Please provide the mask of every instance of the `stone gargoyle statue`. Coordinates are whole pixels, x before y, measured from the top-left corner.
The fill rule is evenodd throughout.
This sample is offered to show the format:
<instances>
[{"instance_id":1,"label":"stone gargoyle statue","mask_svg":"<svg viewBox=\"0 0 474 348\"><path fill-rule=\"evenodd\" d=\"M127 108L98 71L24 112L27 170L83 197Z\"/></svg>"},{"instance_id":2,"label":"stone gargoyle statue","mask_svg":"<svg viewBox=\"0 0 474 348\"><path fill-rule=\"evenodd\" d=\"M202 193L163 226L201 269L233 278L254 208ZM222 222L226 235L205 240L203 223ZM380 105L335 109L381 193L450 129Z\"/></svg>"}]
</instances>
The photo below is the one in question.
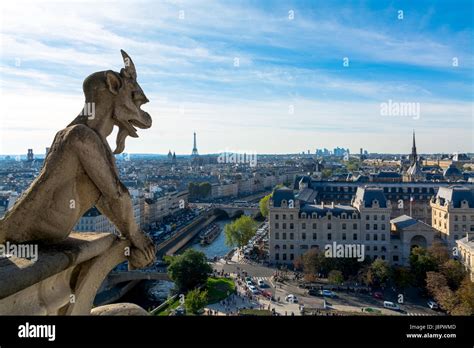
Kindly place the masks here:
<instances>
[{"instance_id":1,"label":"stone gargoyle statue","mask_svg":"<svg viewBox=\"0 0 474 348\"><path fill-rule=\"evenodd\" d=\"M39 175L0 221L0 244L8 241L13 243L38 242L53 243L66 239L77 222L85 212L94 206L112 222L126 239L130 240L131 246L129 261L129 268L142 268L152 263L155 258L155 247L152 242L139 228L135 221L130 194L119 178L113 154L123 153L126 136L138 137L136 127L144 129L151 127L152 120L149 114L141 109L141 105L149 101L137 81L136 69L130 57L122 50L125 67L118 73L111 70L93 73L84 80L83 87L86 103L83 111L68 126L57 133L51 146ZM119 128L116 142L116 148L113 153L106 139L112 132L115 125Z\"/></svg>"}]
</instances>

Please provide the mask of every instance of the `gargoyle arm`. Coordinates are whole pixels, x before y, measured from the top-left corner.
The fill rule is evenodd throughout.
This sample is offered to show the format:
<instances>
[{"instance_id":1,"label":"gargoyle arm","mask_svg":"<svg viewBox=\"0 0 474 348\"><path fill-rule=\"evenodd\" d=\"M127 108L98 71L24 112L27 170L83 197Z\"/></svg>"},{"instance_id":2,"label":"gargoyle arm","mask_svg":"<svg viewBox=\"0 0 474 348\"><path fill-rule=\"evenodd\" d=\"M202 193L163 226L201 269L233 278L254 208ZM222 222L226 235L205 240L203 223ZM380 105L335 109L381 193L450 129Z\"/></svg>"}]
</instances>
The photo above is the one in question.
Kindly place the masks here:
<instances>
[{"instance_id":1,"label":"gargoyle arm","mask_svg":"<svg viewBox=\"0 0 474 348\"><path fill-rule=\"evenodd\" d=\"M102 140L98 134L86 126L80 125L75 125L71 131L69 139L72 139L73 145L84 170L91 180L96 186L100 192L100 196L95 206L117 227L121 234L131 242L132 246L129 256L129 269L143 268L153 262L156 250L152 241L139 228L134 218L132 202L130 195L127 189L120 181L118 177L110 148L106 142Z\"/></svg>"},{"instance_id":2,"label":"gargoyle arm","mask_svg":"<svg viewBox=\"0 0 474 348\"><path fill-rule=\"evenodd\" d=\"M113 155L106 153L111 150L103 143L98 134L86 126L76 125L73 131L74 146L82 166L86 173L99 190L101 195L96 205L99 210L111 220L111 221L126 238L133 239L134 235L140 232L134 218L131 198L127 188L120 181L114 168L109 158Z\"/></svg>"}]
</instances>

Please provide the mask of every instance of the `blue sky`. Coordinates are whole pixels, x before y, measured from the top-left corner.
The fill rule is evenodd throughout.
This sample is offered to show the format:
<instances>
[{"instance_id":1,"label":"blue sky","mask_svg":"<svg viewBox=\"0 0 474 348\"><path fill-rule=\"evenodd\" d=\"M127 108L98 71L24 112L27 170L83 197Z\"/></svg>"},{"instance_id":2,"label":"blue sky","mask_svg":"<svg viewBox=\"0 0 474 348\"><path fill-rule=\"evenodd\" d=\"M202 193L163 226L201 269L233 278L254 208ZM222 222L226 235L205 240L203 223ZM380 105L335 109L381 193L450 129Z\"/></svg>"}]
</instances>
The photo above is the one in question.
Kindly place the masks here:
<instances>
[{"instance_id":1,"label":"blue sky","mask_svg":"<svg viewBox=\"0 0 474 348\"><path fill-rule=\"evenodd\" d=\"M82 108L82 82L87 75L96 71L122 68L120 48L128 52L137 66L139 82L150 100L144 107L154 118L153 128L139 132L141 138L128 140L126 151L136 153L167 153L170 148L180 154L189 154L192 147L192 132L197 131L199 152L206 153L227 150L267 153L288 153L342 146L357 152L362 147L372 152L409 153L411 145L411 130L416 129L418 146L420 152L474 152L473 99L473 10L471 1L179 1L175 2L129 1L109 1L98 4L90 1L41 2L17 1L1 5L0 97L2 102L0 130L0 154L26 153L28 147L41 154L49 146L56 131L67 125ZM388 101L420 103L420 116L381 116L380 104ZM350 64L343 66L344 57Z\"/></svg>"}]
</instances>

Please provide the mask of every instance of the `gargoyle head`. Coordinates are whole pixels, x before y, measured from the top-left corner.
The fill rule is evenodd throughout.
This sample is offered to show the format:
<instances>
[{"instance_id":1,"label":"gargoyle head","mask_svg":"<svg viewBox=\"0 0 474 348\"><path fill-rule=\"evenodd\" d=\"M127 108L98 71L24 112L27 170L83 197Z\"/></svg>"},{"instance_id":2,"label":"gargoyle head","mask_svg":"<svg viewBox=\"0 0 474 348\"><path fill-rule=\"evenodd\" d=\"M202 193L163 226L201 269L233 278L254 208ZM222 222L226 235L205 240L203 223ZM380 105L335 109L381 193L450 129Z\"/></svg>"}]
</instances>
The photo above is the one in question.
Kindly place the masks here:
<instances>
[{"instance_id":1,"label":"gargoyle head","mask_svg":"<svg viewBox=\"0 0 474 348\"><path fill-rule=\"evenodd\" d=\"M120 154L125 148L125 140L127 136L138 137L137 131L136 127L144 129L151 127L152 123L151 117L148 113L141 109L141 105L149 101L137 81L137 75L134 63L125 51L121 50L122 55L125 67L121 69L120 73L109 70L95 73L86 78L83 85L83 89L86 97L86 103L94 102L97 106L110 111L105 114L107 115L111 114L112 120L98 119L93 122L110 122L119 127L114 154ZM96 115L100 118L105 117L102 115Z\"/></svg>"}]
</instances>

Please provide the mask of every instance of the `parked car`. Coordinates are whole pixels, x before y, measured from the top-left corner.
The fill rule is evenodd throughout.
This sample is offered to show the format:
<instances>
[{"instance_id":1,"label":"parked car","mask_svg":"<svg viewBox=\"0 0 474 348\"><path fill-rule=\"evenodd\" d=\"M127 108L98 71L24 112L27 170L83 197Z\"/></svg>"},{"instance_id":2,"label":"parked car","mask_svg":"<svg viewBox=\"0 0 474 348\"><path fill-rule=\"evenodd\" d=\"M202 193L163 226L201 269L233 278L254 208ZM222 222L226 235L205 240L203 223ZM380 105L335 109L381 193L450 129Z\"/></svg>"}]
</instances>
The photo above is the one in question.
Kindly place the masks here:
<instances>
[{"instance_id":1,"label":"parked car","mask_svg":"<svg viewBox=\"0 0 474 348\"><path fill-rule=\"evenodd\" d=\"M374 298L378 299L383 300L383 294L380 292L374 292L373 295Z\"/></svg>"},{"instance_id":2,"label":"parked car","mask_svg":"<svg viewBox=\"0 0 474 348\"><path fill-rule=\"evenodd\" d=\"M400 311L400 309L399 305L389 301L384 301L383 305L384 307L385 308L397 311Z\"/></svg>"},{"instance_id":3,"label":"parked car","mask_svg":"<svg viewBox=\"0 0 474 348\"><path fill-rule=\"evenodd\" d=\"M296 296L292 294L290 294L286 296L285 299L288 302L294 303L298 303L298 300Z\"/></svg>"},{"instance_id":4,"label":"parked car","mask_svg":"<svg viewBox=\"0 0 474 348\"><path fill-rule=\"evenodd\" d=\"M329 290L325 289L324 290L320 290L320 295L327 297L332 297L330 298L336 297L336 294L333 292Z\"/></svg>"},{"instance_id":5,"label":"parked car","mask_svg":"<svg viewBox=\"0 0 474 348\"><path fill-rule=\"evenodd\" d=\"M311 288L310 290L309 288L308 294L311 296L318 296L319 294L319 292L315 289Z\"/></svg>"},{"instance_id":6,"label":"parked car","mask_svg":"<svg viewBox=\"0 0 474 348\"><path fill-rule=\"evenodd\" d=\"M267 285L264 281L260 279L259 281L258 279L258 286L262 288L266 288L267 286Z\"/></svg>"},{"instance_id":7,"label":"parked car","mask_svg":"<svg viewBox=\"0 0 474 348\"><path fill-rule=\"evenodd\" d=\"M267 290L263 290L265 291L262 291L262 295L268 299L272 299L272 297L273 297L271 292Z\"/></svg>"},{"instance_id":8,"label":"parked car","mask_svg":"<svg viewBox=\"0 0 474 348\"><path fill-rule=\"evenodd\" d=\"M259 294L259 290L253 285L251 285L250 284L249 289L252 293L253 294Z\"/></svg>"},{"instance_id":9,"label":"parked car","mask_svg":"<svg viewBox=\"0 0 474 348\"><path fill-rule=\"evenodd\" d=\"M429 300L427 303L428 307L434 310L440 309L439 308L439 307L438 303L433 300Z\"/></svg>"}]
</instances>

